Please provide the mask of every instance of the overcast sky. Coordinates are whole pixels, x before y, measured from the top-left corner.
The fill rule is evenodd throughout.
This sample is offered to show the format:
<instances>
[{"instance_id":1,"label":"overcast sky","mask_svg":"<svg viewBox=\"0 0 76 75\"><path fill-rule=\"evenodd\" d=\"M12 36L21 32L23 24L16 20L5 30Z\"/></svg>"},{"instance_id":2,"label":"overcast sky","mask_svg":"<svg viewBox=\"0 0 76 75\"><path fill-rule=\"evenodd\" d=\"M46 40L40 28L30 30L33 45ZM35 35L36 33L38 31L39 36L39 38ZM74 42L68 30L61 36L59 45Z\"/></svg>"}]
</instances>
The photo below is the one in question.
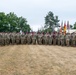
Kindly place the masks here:
<instances>
[{"instance_id":1,"label":"overcast sky","mask_svg":"<svg viewBox=\"0 0 76 75\"><path fill-rule=\"evenodd\" d=\"M22 16L26 18L28 22L29 25L30 23L31 28L36 31L37 29L44 25L45 21L44 22L44 18L49 11L51 11L56 15L58 16L60 21L64 20L62 21L68 21L69 19L70 24L74 24L76 21L76 0L0 0L0 12L5 12L6 13L13 12L18 16Z\"/></svg>"}]
</instances>

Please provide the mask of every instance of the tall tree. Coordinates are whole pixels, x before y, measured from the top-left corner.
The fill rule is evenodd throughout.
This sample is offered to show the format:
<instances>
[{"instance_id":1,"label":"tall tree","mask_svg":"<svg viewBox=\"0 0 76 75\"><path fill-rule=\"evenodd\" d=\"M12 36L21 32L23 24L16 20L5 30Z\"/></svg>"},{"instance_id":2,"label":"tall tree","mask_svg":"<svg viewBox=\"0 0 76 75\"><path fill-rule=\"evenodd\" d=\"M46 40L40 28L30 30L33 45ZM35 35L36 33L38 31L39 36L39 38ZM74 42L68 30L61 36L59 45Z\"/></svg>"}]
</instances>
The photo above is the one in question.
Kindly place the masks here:
<instances>
[{"instance_id":1,"label":"tall tree","mask_svg":"<svg viewBox=\"0 0 76 75\"><path fill-rule=\"evenodd\" d=\"M6 16L4 12L0 12L0 32L5 32L9 30L8 22L7 21Z\"/></svg>"},{"instance_id":2,"label":"tall tree","mask_svg":"<svg viewBox=\"0 0 76 75\"><path fill-rule=\"evenodd\" d=\"M45 18L45 24L44 28L47 29L51 29L52 31L53 26L54 26L58 25L59 19L58 21L58 16L54 16L53 12L50 11L50 13L49 11Z\"/></svg>"},{"instance_id":3,"label":"tall tree","mask_svg":"<svg viewBox=\"0 0 76 75\"><path fill-rule=\"evenodd\" d=\"M7 20L9 24L10 29L8 30L11 32L16 31L16 26L17 28L18 22L17 23L18 19L17 15L12 12L10 12L10 13L5 16L7 16Z\"/></svg>"},{"instance_id":4,"label":"tall tree","mask_svg":"<svg viewBox=\"0 0 76 75\"><path fill-rule=\"evenodd\" d=\"M76 28L76 23L75 21L74 28L75 30Z\"/></svg>"},{"instance_id":5,"label":"tall tree","mask_svg":"<svg viewBox=\"0 0 76 75\"><path fill-rule=\"evenodd\" d=\"M15 14L13 13L15 12L11 12L8 14L3 13L5 12L0 12L0 32L19 32L21 30L25 32L29 31L28 32L31 30L31 29L29 24L27 24L27 20L25 18L21 17L19 17Z\"/></svg>"},{"instance_id":6,"label":"tall tree","mask_svg":"<svg viewBox=\"0 0 76 75\"><path fill-rule=\"evenodd\" d=\"M31 28L30 27L28 23L27 25L27 20L25 18L21 17L19 17L19 26L20 30L24 31L25 32L30 32Z\"/></svg>"}]
</instances>

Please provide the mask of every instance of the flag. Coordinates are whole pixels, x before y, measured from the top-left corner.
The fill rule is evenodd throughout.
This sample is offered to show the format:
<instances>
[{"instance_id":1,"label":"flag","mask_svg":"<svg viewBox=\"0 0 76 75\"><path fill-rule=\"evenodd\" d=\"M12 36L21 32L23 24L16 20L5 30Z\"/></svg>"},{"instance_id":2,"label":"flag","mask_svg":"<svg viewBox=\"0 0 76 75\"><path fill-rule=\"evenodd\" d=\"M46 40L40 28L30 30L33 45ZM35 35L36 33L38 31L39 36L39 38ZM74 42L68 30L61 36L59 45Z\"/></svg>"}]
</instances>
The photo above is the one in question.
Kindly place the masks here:
<instances>
[{"instance_id":1,"label":"flag","mask_svg":"<svg viewBox=\"0 0 76 75\"><path fill-rule=\"evenodd\" d=\"M60 33L62 33L63 25L63 21L61 22Z\"/></svg>"},{"instance_id":2,"label":"flag","mask_svg":"<svg viewBox=\"0 0 76 75\"><path fill-rule=\"evenodd\" d=\"M62 33L62 27L60 27L60 33Z\"/></svg>"},{"instance_id":3,"label":"flag","mask_svg":"<svg viewBox=\"0 0 76 75\"><path fill-rule=\"evenodd\" d=\"M67 28L69 31L70 28L69 21L67 21Z\"/></svg>"},{"instance_id":4,"label":"flag","mask_svg":"<svg viewBox=\"0 0 76 75\"><path fill-rule=\"evenodd\" d=\"M64 22L64 34L66 34L66 22Z\"/></svg>"}]
</instances>

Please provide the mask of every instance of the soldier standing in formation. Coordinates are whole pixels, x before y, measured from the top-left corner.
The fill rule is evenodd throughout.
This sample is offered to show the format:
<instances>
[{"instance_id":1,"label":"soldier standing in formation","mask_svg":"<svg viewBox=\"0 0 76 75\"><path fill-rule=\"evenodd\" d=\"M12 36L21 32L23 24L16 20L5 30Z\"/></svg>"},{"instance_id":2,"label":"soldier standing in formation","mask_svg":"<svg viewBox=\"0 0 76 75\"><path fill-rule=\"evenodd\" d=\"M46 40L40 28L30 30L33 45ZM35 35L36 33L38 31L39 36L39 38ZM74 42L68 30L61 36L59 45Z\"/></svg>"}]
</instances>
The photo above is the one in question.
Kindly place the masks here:
<instances>
[{"instance_id":1,"label":"soldier standing in formation","mask_svg":"<svg viewBox=\"0 0 76 75\"><path fill-rule=\"evenodd\" d=\"M60 41L61 39L61 46L64 46L65 44L65 37L64 32L62 32L61 37Z\"/></svg>"},{"instance_id":2,"label":"soldier standing in formation","mask_svg":"<svg viewBox=\"0 0 76 75\"><path fill-rule=\"evenodd\" d=\"M23 34L22 33L20 38L21 40L21 44L25 44L25 35Z\"/></svg>"},{"instance_id":3,"label":"soldier standing in formation","mask_svg":"<svg viewBox=\"0 0 76 75\"><path fill-rule=\"evenodd\" d=\"M43 42L42 37L43 39L43 34L42 33L38 33L37 36L37 43L40 45L42 45Z\"/></svg>"},{"instance_id":4,"label":"soldier standing in formation","mask_svg":"<svg viewBox=\"0 0 76 75\"><path fill-rule=\"evenodd\" d=\"M42 44L47 45L48 41L48 39L47 34L43 34L42 43Z\"/></svg>"},{"instance_id":5,"label":"soldier standing in formation","mask_svg":"<svg viewBox=\"0 0 76 75\"><path fill-rule=\"evenodd\" d=\"M2 33L0 33L0 45L2 45L2 42L3 38Z\"/></svg>"},{"instance_id":6,"label":"soldier standing in formation","mask_svg":"<svg viewBox=\"0 0 76 75\"><path fill-rule=\"evenodd\" d=\"M52 38L53 40L52 35L49 34L48 39L48 44L51 45L52 45Z\"/></svg>"},{"instance_id":7,"label":"soldier standing in formation","mask_svg":"<svg viewBox=\"0 0 76 75\"><path fill-rule=\"evenodd\" d=\"M36 37L37 37L36 33L32 33L32 44L36 44Z\"/></svg>"},{"instance_id":8,"label":"soldier standing in formation","mask_svg":"<svg viewBox=\"0 0 76 75\"><path fill-rule=\"evenodd\" d=\"M57 39L58 43L56 44L61 45L61 40L60 42L61 36L60 32L59 34L58 32Z\"/></svg>"},{"instance_id":9,"label":"soldier standing in formation","mask_svg":"<svg viewBox=\"0 0 76 75\"><path fill-rule=\"evenodd\" d=\"M31 39L32 35L31 33L28 33L27 38L27 44L31 44L32 42L32 37Z\"/></svg>"},{"instance_id":10,"label":"soldier standing in formation","mask_svg":"<svg viewBox=\"0 0 76 75\"><path fill-rule=\"evenodd\" d=\"M66 46L70 46L70 38L71 38L69 33L68 32L65 36L66 44Z\"/></svg>"},{"instance_id":11,"label":"soldier standing in formation","mask_svg":"<svg viewBox=\"0 0 76 75\"><path fill-rule=\"evenodd\" d=\"M53 45L56 45L56 32L54 32L53 35Z\"/></svg>"},{"instance_id":12,"label":"soldier standing in formation","mask_svg":"<svg viewBox=\"0 0 76 75\"><path fill-rule=\"evenodd\" d=\"M71 44L72 46L76 46L76 34L74 33L72 33L71 36Z\"/></svg>"},{"instance_id":13,"label":"soldier standing in formation","mask_svg":"<svg viewBox=\"0 0 76 75\"><path fill-rule=\"evenodd\" d=\"M8 45L13 44L11 45L20 44L36 44L43 45L41 44L46 45L53 45L51 44L55 45L59 45L66 46L64 45L69 46L76 46L76 33L68 34L64 35L63 31L62 34L55 34L57 33L52 34L46 33L47 34L42 33L38 33L38 34L33 32L33 33L24 34L16 33L0 33L0 43L1 47L3 45Z\"/></svg>"}]
</instances>

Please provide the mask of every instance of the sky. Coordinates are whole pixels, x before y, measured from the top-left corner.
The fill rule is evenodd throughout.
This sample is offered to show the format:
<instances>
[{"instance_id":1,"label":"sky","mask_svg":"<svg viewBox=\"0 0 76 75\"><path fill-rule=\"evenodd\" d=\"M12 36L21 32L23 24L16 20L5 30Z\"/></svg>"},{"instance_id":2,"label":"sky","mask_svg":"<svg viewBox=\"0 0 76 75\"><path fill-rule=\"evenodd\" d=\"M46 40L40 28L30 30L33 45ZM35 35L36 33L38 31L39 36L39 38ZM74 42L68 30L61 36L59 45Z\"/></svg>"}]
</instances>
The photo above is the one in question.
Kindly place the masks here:
<instances>
[{"instance_id":1,"label":"sky","mask_svg":"<svg viewBox=\"0 0 76 75\"><path fill-rule=\"evenodd\" d=\"M41 27L45 25L45 21L44 17L48 14L49 11L51 11L55 14L53 15L57 15L59 18L61 24L61 21L65 22L63 21L69 21L70 24L74 24L76 21L76 0L0 0L0 12L5 12L7 14L10 12L14 12L16 15L20 17L21 16L22 16L27 19L28 23L33 30L36 31Z\"/></svg>"}]
</instances>

